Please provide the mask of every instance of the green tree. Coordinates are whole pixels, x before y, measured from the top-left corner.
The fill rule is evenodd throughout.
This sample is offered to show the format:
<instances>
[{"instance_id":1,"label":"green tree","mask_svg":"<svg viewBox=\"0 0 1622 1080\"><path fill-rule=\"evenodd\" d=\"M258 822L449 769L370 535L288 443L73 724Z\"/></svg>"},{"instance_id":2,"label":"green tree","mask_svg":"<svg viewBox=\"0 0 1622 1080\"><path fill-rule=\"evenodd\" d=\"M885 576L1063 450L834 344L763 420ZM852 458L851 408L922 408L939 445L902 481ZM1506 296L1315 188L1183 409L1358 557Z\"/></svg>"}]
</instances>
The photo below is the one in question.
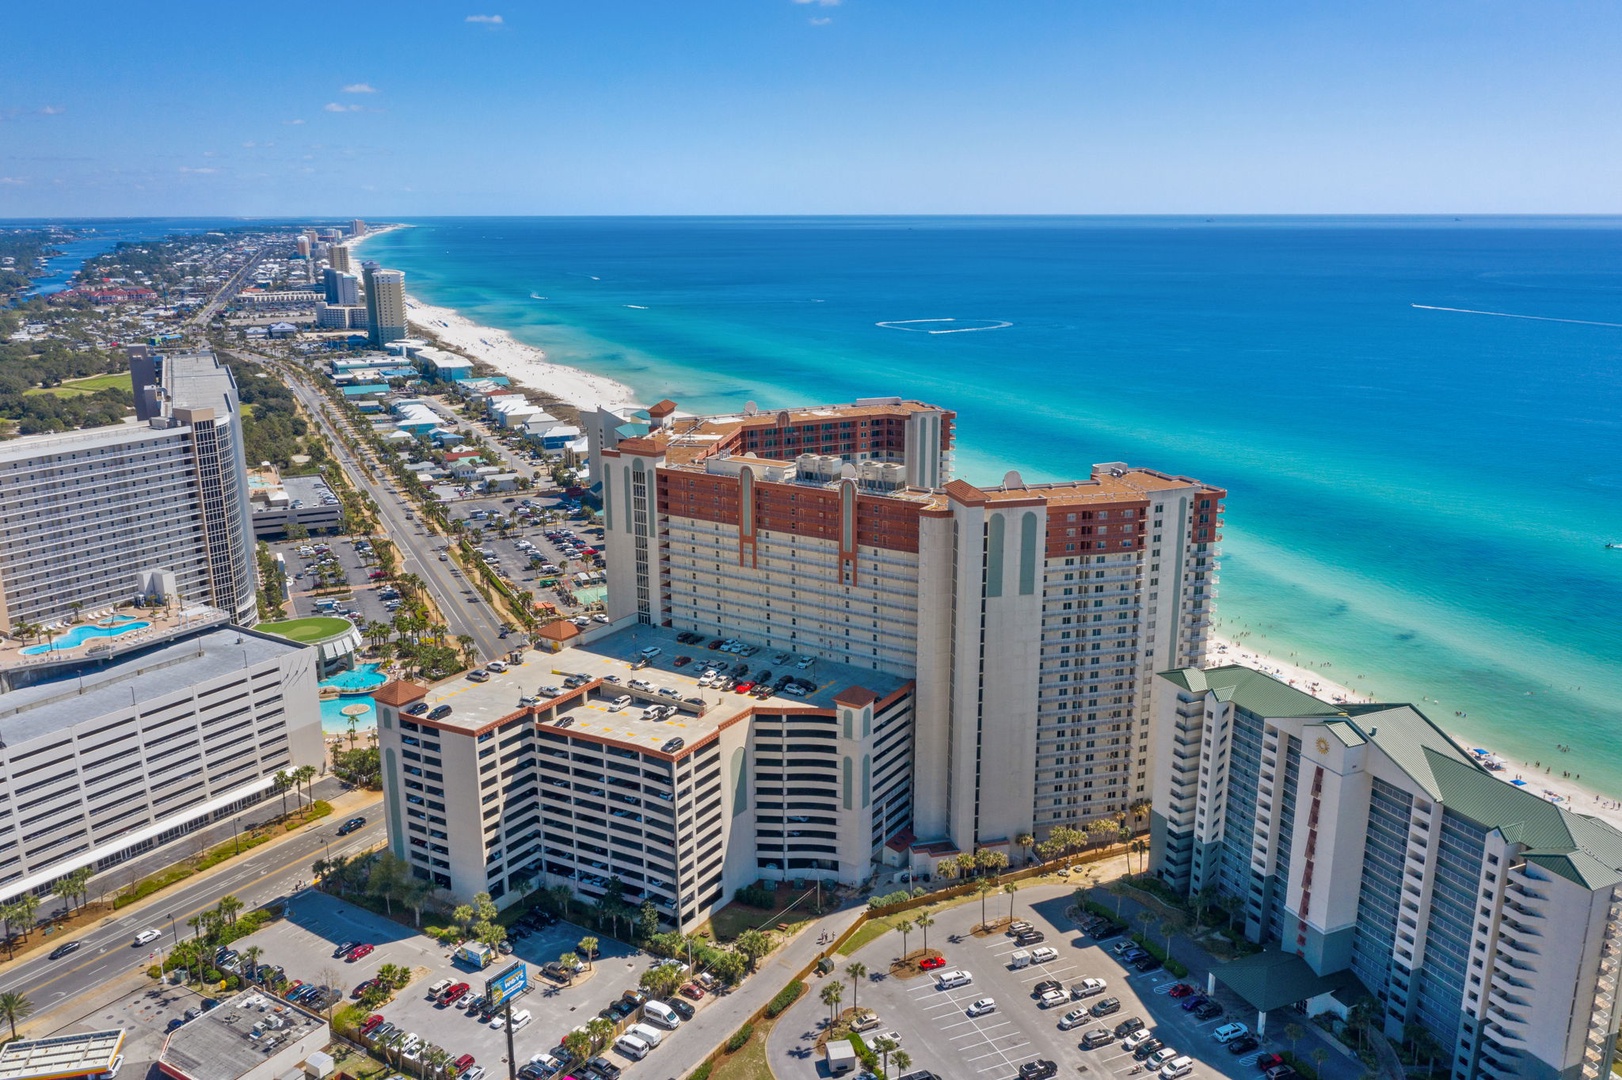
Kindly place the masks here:
<instances>
[{"instance_id":1,"label":"green tree","mask_svg":"<svg viewBox=\"0 0 1622 1080\"><path fill-rule=\"evenodd\" d=\"M1014 843L1025 850L1025 863L1029 864L1031 855L1031 850L1034 843L1034 836L1029 832L1020 832L1015 837Z\"/></svg>"},{"instance_id":2,"label":"green tree","mask_svg":"<svg viewBox=\"0 0 1622 1080\"><path fill-rule=\"evenodd\" d=\"M646 941L658 933L659 918L657 906L650 900L645 900L641 906L639 916L639 930L642 940Z\"/></svg>"},{"instance_id":3,"label":"green tree","mask_svg":"<svg viewBox=\"0 0 1622 1080\"><path fill-rule=\"evenodd\" d=\"M594 1017L586 1023L587 1032L591 1039L592 1049L594 1053L602 1049L614 1035L615 1027L614 1022L602 1017Z\"/></svg>"},{"instance_id":4,"label":"green tree","mask_svg":"<svg viewBox=\"0 0 1622 1080\"><path fill-rule=\"evenodd\" d=\"M13 1042L17 1039L17 1022L25 1019L33 1012L33 1006L27 997L16 991L0 992L0 1018L4 1018L9 1023Z\"/></svg>"},{"instance_id":5,"label":"green tree","mask_svg":"<svg viewBox=\"0 0 1622 1080\"><path fill-rule=\"evenodd\" d=\"M1018 891L1018 885L1012 882L1003 883L1002 890L1009 899L1009 911L1008 918L1011 923L1013 921L1014 907L1014 898Z\"/></svg>"},{"instance_id":6,"label":"green tree","mask_svg":"<svg viewBox=\"0 0 1622 1080\"><path fill-rule=\"evenodd\" d=\"M562 1039L562 1046L576 1062L584 1062L592 1056L593 1041L591 1035L586 1030L572 1030Z\"/></svg>"},{"instance_id":7,"label":"green tree","mask_svg":"<svg viewBox=\"0 0 1622 1080\"><path fill-rule=\"evenodd\" d=\"M709 955L708 965L712 973L728 985L736 985L744 976L747 962L742 954L732 950L715 950Z\"/></svg>"},{"instance_id":8,"label":"green tree","mask_svg":"<svg viewBox=\"0 0 1622 1080\"><path fill-rule=\"evenodd\" d=\"M594 936L586 936L581 939L577 946L577 950L581 956L585 958L589 969L594 969L594 962L599 950L599 939Z\"/></svg>"},{"instance_id":9,"label":"green tree","mask_svg":"<svg viewBox=\"0 0 1622 1080\"><path fill-rule=\"evenodd\" d=\"M976 884L976 892L980 898L982 916L981 927L985 929L988 925L985 905L987 896L996 888L995 880L982 878Z\"/></svg>"},{"instance_id":10,"label":"green tree","mask_svg":"<svg viewBox=\"0 0 1622 1080\"><path fill-rule=\"evenodd\" d=\"M842 984L836 981L830 981L824 985L820 993L820 1000L830 1008L829 1024L830 1028L836 1021L837 1008L842 1000Z\"/></svg>"},{"instance_id":11,"label":"green tree","mask_svg":"<svg viewBox=\"0 0 1622 1080\"><path fill-rule=\"evenodd\" d=\"M1291 1023L1284 1028L1284 1038L1290 1042L1292 1056L1298 1056L1298 1045L1300 1040L1305 1034L1304 1030L1299 1024Z\"/></svg>"},{"instance_id":12,"label":"green tree","mask_svg":"<svg viewBox=\"0 0 1622 1080\"><path fill-rule=\"evenodd\" d=\"M221 919L233 928L236 924L238 914L246 907L245 903L234 895L228 895L221 898L217 905L216 910Z\"/></svg>"},{"instance_id":13,"label":"green tree","mask_svg":"<svg viewBox=\"0 0 1622 1080\"><path fill-rule=\"evenodd\" d=\"M665 999L678 992L684 978L680 968L667 964L647 968L638 982L654 998Z\"/></svg>"},{"instance_id":14,"label":"green tree","mask_svg":"<svg viewBox=\"0 0 1622 1080\"><path fill-rule=\"evenodd\" d=\"M846 974L852 981L852 1000L853 1008L857 1007L859 980L869 974L866 965L859 961L853 961L846 965Z\"/></svg>"},{"instance_id":15,"label":"green tree","mask_svg":"<svg viewBox=\"0 0 1622 1080\"><path fill-rule=\"evenodd\" d=\"M392 902L403 896L411 876L409 864L390 851L384 850L373 863L368 879L368 891L373 897L384 900L387 913L392 916Z\"/></svg>"},{"instance_id":16,"label":"green tree","mask_svg":"<svg viewBox=\"0 0 1622 1080\"><path fill-rule=\"evenodd\" d=\"M926 954L928 953L927 935L928 928L934 925L935 919L930 915L920 911L914 918L914 922L921 933L923 938L923 949Z\"/></svg>"},{"instance_id":17,"label":"green tree","mask_svg":"<svg viewBox=\"0 0 1622 1080\"><path fill-rule=\"evenodd\" d=\"M897 1066L898 1074L905 1075L910 1068L912 1061L911 1056L904 1050L898 1049L891 1054L891 1058Z\"/></svg>"},{"instance_id":18,"label":"green tree","mask_svg":"<svg viewBox=\"0 0 1622 1080\"><path fill-rule=\"evenodd\" d=\"M900 933L903 939L903 946L902 959L904 962L908 954L907 943L908 935L914 930L914 923L909 919L903 918L894 925L894 929Z\"/></svg>"},{"instance_id":19,"label":"green tree","mask_svg":"<svg viewBox=\"0 0 1622 1080\"><path fill-rule=\"evenodd\" d=\"M889 1037L881 1037L874 1040L871 1049L881 1057L881 1075L887 1076L888 1062L889 1056L895 1051L899 1049L899 1043Z\"/></svg>"},{"instance_id":20,"label":"green tree","mask_svg":"<svg viewBox=\"0 0 1622 1080\"><path fill-rule=\"evenodd\" d=\"M769 935L757 929L751 928L740 933L734 942L734 948L746 958L749 972L755 971L759 960L772 950L773 944Z\"/></svg>"}]
</instances>

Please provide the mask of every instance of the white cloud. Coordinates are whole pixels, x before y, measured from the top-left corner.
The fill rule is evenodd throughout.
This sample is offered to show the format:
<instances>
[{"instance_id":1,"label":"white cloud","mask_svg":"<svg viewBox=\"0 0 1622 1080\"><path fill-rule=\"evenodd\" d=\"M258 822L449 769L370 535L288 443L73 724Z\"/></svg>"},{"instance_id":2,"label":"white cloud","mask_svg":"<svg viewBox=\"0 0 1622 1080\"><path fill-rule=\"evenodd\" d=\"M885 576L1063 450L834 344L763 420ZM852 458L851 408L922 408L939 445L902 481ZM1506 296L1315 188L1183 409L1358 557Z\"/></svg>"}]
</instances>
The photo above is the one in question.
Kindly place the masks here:
<instances>
[{"instance_id":1,"label":"white cloud","mask_svg":"<svg viewBox=\"0 0 1622 1080\"><path fill-rule=\"evenodd\" d=\"M296 126L305 124L305 120L301 118L293 119L281 122L287 126Z\"/></svg>"},{"instance_id":2,"label":"white cloud","mask_svg":"<svg viewBox=\"0 0 1622 1080\"><path fill-rule=\"evenodd\" d=\"M370 94L379 92L375 88L366 83L357 83L347 85L342 88L342 92L354 94Z\"/></svg>"},{"instance_id":3,"label":"white cloud","mask_svg":"<svg viewBox=\"0 0 1622 1080\"><path fill-rule=\"evenodd\" d=\"M324 106L324 110L330 112L339 113L361 111L364 107L356 103L347 105L335 102L329 102Z\"/></svg>"},{"instance_id":4,"label":"white cloud","mask_svg":"<svg viewBox=\"0 0 1622 1080\"><path fill-rule=\"evenodd\" d=\"M465 21L469 23L485 24L490 25L501 25L505 22L500 14L490 15L475 14L467 16Z\"/></svg>"},{"instance_id":5,"label":"white cloud","mask_svg":"<svg viewBox=\"0 0 1622 1080\"><path fill-rule=\"evenodd\" d=\"M838 6L842 0L793 0L794 3L805 5L812 4L820 6Z\"/></svg>"},{"instance_id":6,"label":"white cloud","mask_svg":"<svg viewBox=\"0 0 1622 1080\"><path fill-rule=\"evenodd\" d=\"M811 25L816 26L822 26L829 25L833 21L831 17L813 17L808 20Z\"/></svg>"},{"instance_id":7,"label":"white cloud","mask_svg":"<svg viewBox=\"0 0 1622 1080\"><path fill-rule=\"evenodd\" d=\"M62 106L46 105L39 110L42 115L51 116L62 114L66 112L66 108Z\"/></svg>"},{"instance_id":8,"label":"white cloud","mask_svg":"<svg viewBox=\"0 0 1622 1080\"><path fill-rule=\"evenodd\" d=\"M260 142L253 140L247 140L242 143L242 147L250 149L255 148L270 148L275 146L275 142L271 141Z\"/></svg>"},{"instance_id":9,"label":"white cloud","mask_svg":"<svg viewBox=\"0 0 1622 1080\"><path fill-rule=\"evenodd\" d=\"M220 171L216 168L212 167L200 167L196 168L184 166L180 166L179 171L186 174L214 174Z\"/></svg>"},{"instance_id":10,"label":"white cloud","mask_svg":"<svg viewBox=\"0 0 1622 1080\"><path fill-rule=\"evenodd\" d=\"M0 176L0 185L22 185L26 184L26 180L22 178L7 176Z\"/></svg>"}]
</instances>

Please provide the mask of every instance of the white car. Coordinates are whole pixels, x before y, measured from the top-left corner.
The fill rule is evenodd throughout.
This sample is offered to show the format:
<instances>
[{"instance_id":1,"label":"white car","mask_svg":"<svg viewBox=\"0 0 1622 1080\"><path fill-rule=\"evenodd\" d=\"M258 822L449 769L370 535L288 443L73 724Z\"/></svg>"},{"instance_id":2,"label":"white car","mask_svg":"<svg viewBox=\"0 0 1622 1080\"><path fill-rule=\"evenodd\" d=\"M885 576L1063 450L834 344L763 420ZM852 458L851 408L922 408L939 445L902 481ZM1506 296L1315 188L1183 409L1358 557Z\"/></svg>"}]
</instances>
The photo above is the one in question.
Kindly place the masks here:
<instances>
[{"instance_id":1,"label":"white car","mask_svg":"<svg viewBox=\"0 0 1622 1080\"><path fill-rule=\"evenodd\" d=\"M620 695L613 700L607 707L609 712L619 712L632 704L632 698L628 695Z\"/></svg>"},{"instance_id":2,"label":"white car","mask_svg":"<svg viewBox=\"0 0 1622 1080\"><path fill-rule=\"evenodd\" d=\"M1058 990L1050 990L1043 993L1039 1002L1039 1007L1046 1009L1060 1007L1069 1002L1068 995Z\"/></svg>"},{"instance_id":3,"label":"white car","mask_svg":"<svg viewBox=\"0 0 1622 1080\"><path fill-rule=\"evenodd\" d=\"M161 932L153 928L149 928L138 933L134 939L134 946L144 945L161 937Z\"/></svg>"},{"instance_id":4,"label":"white car","mask_svg":"<svg viewBox=\"0 0 1622 1080\"><path fill-rule=\"evenodd\" d=\"M489 1020L489 1027L496 1030L500 1030L504 1028L505 1024L505 1015L501 1013L497 1013Z\"/></svg>"},{"instance_id":5,"label":"white car","mask_svg":"<svg viewBox=\"0 0 1622 1080\"><path fill-rule=\"evenodd\" d=\"M970 1018L986 1015L996 1010L996 1003L994 999L987 997L975 1001L967 1008L966 1013Z\"/></svg>"},{"instance_id":6,"label":"white car","mask_svg":"<svg viewBox=\"0 0 1622 1080\"><path fill-rule=\"evenodd\" d=\"M890 1030L874 1036L868 1040L870 1046L880 1040L887 1040L899 1046L902 1041L902 1034L897 1030Z\"/></svg>"},{"instance_id":7,"label":"white car","mask_svg":"<svg viewBox=\"0 0 1622 1080\"><path fill-rule=\"evenodd\" d=\"M1220 1026L1213 1033L1213 1038L1221 1044L1226 1044L1249 1033L1248 1027L1242 1023L1235 1022Z\"/></svg>"},{"instance_id":8,"label":"white car","mask_svg":"<svg viewBox=\"0 0 1622 1080\"><path fill-rule=\"evenodd\" d=\"M1128 1052L1135 1052L1138 1048L1155 1036L1148 1028L1142 1028L1128 1035L1121 1044L1121 1048Z\"/></svg>"},{"instance_id":9,"label":"white car","mask_svg":"<svg viewBox=\"0 0 1622 1080\"><path fill-rule=\"evenodd\" d=\"M1089 1010L1085 1007L1073 1010L1065 1015L1058 1023L1059 1030L1070 1030L1087 1022L1091 1019Z\"/></svg>"},{"instance_id":10,"label":"white car","mask_svg":"<svg viewBox=\"0 0 1622 1080\"><path fill-rule=\"evenodd\" d=\"M973 980L972 974L968 970L954 969L939 973L936 978L936 986L938 990L947 990L971 984Z\"/></svg>"},{"instance_id":11,"label":"white car","mask_svg":"<svg viewBox=\"0 0 1622 1080\"><path fill-rule=\"evenodd\" d=\"M1070 990L1070 996L1075 1000L1080 1000L1103 993L1107 988L1107 983L1104 979L1096 978L1086 978L1073 985Z\"/></svg>"}]
</instances>

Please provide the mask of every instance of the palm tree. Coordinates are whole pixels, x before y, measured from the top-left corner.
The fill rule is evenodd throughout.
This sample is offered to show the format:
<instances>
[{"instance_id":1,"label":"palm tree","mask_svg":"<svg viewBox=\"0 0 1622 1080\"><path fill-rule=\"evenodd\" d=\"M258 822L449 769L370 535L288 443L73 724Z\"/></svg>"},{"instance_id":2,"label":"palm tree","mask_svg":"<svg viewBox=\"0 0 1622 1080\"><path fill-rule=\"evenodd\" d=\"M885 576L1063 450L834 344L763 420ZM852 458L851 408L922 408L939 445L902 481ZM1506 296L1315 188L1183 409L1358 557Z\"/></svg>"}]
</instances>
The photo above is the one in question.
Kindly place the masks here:
<instances>
[{"instance_id":1,"label":"palm tree","mask_svg":"<svg viewBox=\"0 0 1622 1080\"><path fill-rule=\"evenodd\" d=\"M1011 923L1013 921L1014 905L1014 897L1018 890L1018 886L1012 882L1003 884L1002 889L1009 899L1009 913L1008 918Z\"/></svg>"},{"instance_id":2,"label":"palm tree","mask_svg":"<svg viewBox=\"0 0 1622 1080\"><path fill-rule=\"evenodd\" d=\"M307 802L314 803L311 788L311 782L318 772L314 765L307 764L297 768L293 774L296 780L304 784L304 796Z\"/></svg>"},{"instance_id":3,"label":"palm tree","mask_svg":"<svg viewBox=\"0 0 1622 1080\"><path fill-rule=\"evenodd\" d=\"M829 1007L830 1011L829 1026L835 1024L837 1007L842 1000L842 984L838 982L830 982L824 985L820 994L821 1001Z\"/></svg>"},{"instance_id":4,"label":"palm tree","mask_svg":"<svg viewBox=\"0 0 1622 1080\"><path fill-rule=\"evenodd\" d=\"M881 1056L881 1076L887 1076L888 1061L890 1054L899 1048L899 1044L891 1038L882 1037L875 1040L872 1049Z\"/></svg>"},{"instance_id":5,"label":"palm tree","mask_svg":"<svg viewBox=\"0 0 1622 1080\"><path fill-rule=\"evenodd\" d=\"M244 962L243 971L249 974L251 981L257 981L258 967L258 961L264 950L255 944L240 951Z\"/></svg>"},{"instance_id":6,"label":"palm tree","mask_svg":"<svg viewBox=\"0 0 1622 1080\"><path fill-rule=\"evenodd\" d=\"M897 1049L890 1055L897 1066L899 1074L905 1075L909 1069L912 1062L910 1055L905 1050Z\"/></svg>"},{"instance_id":7,"label":"palm tree","mask_svg":"<svg viewBox=\"0 0 1622 1080\"><path fill-rule=\"evenodd\" d=\"M14 957L14 942L12 932L13 923L20 923L20 906L14 901L0 906L0 922L4 923L8 956L8 960Z\"/></svg>"},{"instance_id":8,"label":"palm tree","mask_svg":"<svg viewBox=\"0 0 1622 1080\"><path fill-rule=\"evenodd\" d=\"M981 928L988 927L985 903L987 895L993 891L996 887L995 879L982 879L976 883L976 891L980 899L982 912Z\"/></svg>"},{"instance_id":9,"label":"palm tree","mask_svg":"<svg viewBox=\"0 0 1622 1080\"><path fill-rule=\"evenodd\" d=\"M902 919L893 926L900 933L903 938L903 948L902 959L904 962L908 954L907 945L907 937L914 928L913 922L908 919Z\"/></svg>"},{"instance_id":10,"label":"palm tree","mask_svg":"<svg viewBox=\"0 0 1622 1080\"><path fill-rule=\"evenodd\" d=\"M609 1039L613 1037L615 1026L613 1022L603 1017L595 1017L586 1023L587 1033L591 1039L592 1049L596 1051L606 1045Z\"/></svg>"},{"instance_id":11,"label":"palm tree","mask_svg":"<svg viewBox=\"0 0 1622 1080\"><path fill-rule=\"evenodd\" d=\"M933 917L925 913L920 912L914 919L915 924L923 936L923 951L928 954L927 935L927 931L930 926L934 925L935 921Z\"/></svg>"},{"instance_id":12,"label":"palm tree","mask_svg":"<svg viewBox=\"0 0 1622 1080\"><path fill-rule=\"evenodd\" d=\"M217 905L217 911L220 917L228 922L231 926L235 927L237 914L243 910L246 905L243 901L233 895L228 895L221 898Z\"/></svg>"},{"instance_id":13,"label":"palm tree","mask_svg":"<svg viewBox=\"0 0 1622 1080\"><path fill-rule=\"evenodd\" d=\"M1298 1044L1300 1039L1305 1033L1302 1027L1294 1023L1286 1024L1284 1031L1284 1037L1291 1043L1291 1048L1292 1056L1298 1056Z\"/></svg>"},{"instance_id":14,"label":"palm tree","mask_svg":"<svg viewBox=\"0 0 1622 1080\"><path fill-rule=\"evenodd\" d=\"M590 1058L593 1044L591 1035L585 1030L573 1030L561 1040L563 1046L575 1061L583 1062Z\"/></svg>"},{"instance_id":15,"label":"palm tree","mask_svg":"<svg viewBox=\"0 0 1622 1080\"><path fill-rule=\"evenodd\" d=\"M1034 843L1034 836L1029 832L1020 832L1015 836L1014 841L1017 846L1025 849L1025 864L1030 862L1031 849Z\"/></svg>"},{"instance_id":16,"label":"palm tree","mask_svg":"<svg viewBox=\"0 0 1622 1080\"><path fill-rule=\"evenodd\" d=\"M291 775L287 770L278 770L274 776L274 782L276 789L281 795L281 816L285 819L287 813L285 802L285 797L287 789L292 786L293 782Z\"/></svg>"},{"instance_id":17,"label":"palm tree","mask_svg":"<svg viewBox=\"0 0 1622 1080\"><path fill-rule=\"evenodd\" d=\"M35 925L39 908L41 903L39 896L31 892L27 892L18 896L14 903L17 908L17 921L22 928L25 941Z\"/></svg>"},{"instance_id":18,"label":"palm tree","mask_svg":"<svg viewBox=\"0 0 1622 1080\"><path fill-rule=\"evenodd\" d=\"M596 936L586 936L577 944L578 951L587 959L588 969L594 970L594 959L597 954L600 942Z\"/></svg>"},{"instance_id":19,"label":"palm tree","mask_svg":"<svg viewBox=\"0 0 1622 1080\"><path fill-rule=\"evenodd\" d=\"M1171 947L1173 937L1187 928L1187 919L1179 913L1168 913L1159 920L1159 930L1166 938L1166 954L1169 959L1171 955Z\"/></svg>"},{"instance_id":20,"label":"palm tree","mask_svg":"<svg viewBox=\"0 0 1622 1080\"><path fill-rule=\"evenodd\" d=\"M24 995L15 991L0 993L0 1016L7 1020L10 1026L12 1041L17 1039L17 1022L27 1018L33 1012L33 1005Z\"/></svg>"},{"instance_id":21,"label":"palm tree","mask_svg":"<svg viewBox=\"0 0 1622 1080\"><path fill-rule=\"evenodd\" d=\"M846 966L846 974L852 979L852 998L853 1008L857 1006L858 994L858 980L867 975L868 971L866 965L858 961L853 961Z\"/></svg>"}]
</instances>

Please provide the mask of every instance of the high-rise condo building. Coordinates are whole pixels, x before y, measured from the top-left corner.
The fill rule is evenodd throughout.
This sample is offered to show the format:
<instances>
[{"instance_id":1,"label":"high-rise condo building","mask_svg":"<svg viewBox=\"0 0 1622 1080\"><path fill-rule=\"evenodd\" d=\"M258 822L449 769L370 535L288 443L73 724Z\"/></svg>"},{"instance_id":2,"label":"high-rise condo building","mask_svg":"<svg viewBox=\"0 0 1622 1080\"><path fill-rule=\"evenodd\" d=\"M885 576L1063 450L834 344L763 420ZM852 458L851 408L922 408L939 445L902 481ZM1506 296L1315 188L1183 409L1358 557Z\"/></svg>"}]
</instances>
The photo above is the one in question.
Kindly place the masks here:
<instances>
[{"instance_id":1,"label":"high-rise condo building","mask_svg":"<svg viewBox=\"0 0 1622 1080\"><path fill-rule=\"evenodd\" d=\"M125 600L135 593L137 576L156 569L173 573L180 602L206 603L245 623L256 616L256 583L239 405L233 377L210 352L132 359L132 380L139 420L81 431L24 436L0 444L0 627L10 631L22 624L45 625L89 609Z\"/></svg>"},{"instance_id":2,"label":"high-rise condo building","mask_svg":"<svg viewBox=\"0 0 1622 1080\"><path fill-rule=\"evenodd\" d=\"M309 258L312 251L312 239L307 235L301 234L296 238L295 243L297 253L300 258Z\"/></svg>"},{"instance_id":3,"label":"high-rise condo building","mask_svg":"<svg viewBox=\"0 0 1622 1080\"><path fill-rule=\"evenodd\" d=\"M651 410L649 430L600 450L611 618L757 642L766 648L868 669L915 681L913 836L921 853L943 842L961 850L1012 845L1016 836L1140 809L1149 797L1147 737L1154 672L1203 661L1213 602L1224 492L1191 479L1115 463L1095 466L1087 479L1055 484L1028 484L1013 472L993 488L952 479L953 412L914 401L879 397L843 405L678 420L670 402Z\"/></svg>"},{"instance_id":4,"label":"high-rise condo building","mask_svg":"<svg viewBox=\"0 0 1622 1080\"><path fill-rule=\"evenodd\" d=\"M330 305L348 307L358 306L360 302L359 282L354 275L329 267L323 271L323 281L325 302Z\"/></svg>"},{"instance_id":5,"label":"high-rise condo building","mask_svg":"<svg viewBox=\"0 0 1622 1080\"><path fill-rule=\"evenodd\" d=\"M408 336L404 284L405 276L403 271L384 269L374 262L366 262L362 264L369 332L373 346L379 348Z\"/></svg>"},{"instance_id":6,"label":"high-rise condo building","mask_svg":"<svg viewBox=\"0 0 1622 1080\"><path fill-rule=\"evenodd\" d=\"M363 235L367 232L367 227L365 221L361 219L352 219L350 226L350 233L351 237L358 237Z\"/></svg>"},{"instance_id":7,"label":"high-rise condo building","mask_svg":"<svg viewBox=\"0 0 1622 1080\"><path fill-rule=\"evenodd\" d=\"M173 619L125 620L137 629L31 657L45 645L0 654L0 730L0 903L27 892L45 895L61 876L84 866L100 872L224 819L270 796L277 771L324 762L317 683L319 650L225 624L221 613L193 607Z\"/></svg>"},{"instance_id":8,"label":"high-rise condo building","mask_svg":"<svg viewBox=\"0 0 1622 1080\"><path fill-rule=\"evenodd\" d=\"M350 250L347 245L339 244L333 244L328 247L327 252L328 264L332 270L342 273L351 273L351 267Z\"/></svg>"},{"instance_id":9,"label":"high-rise condo building","mask_svg":"<svg viewBox=\"0 0 1622 1080\"><path fill-rule=\"evenodd\" d=\"M1270 946L1264 953L1217 968L1215 975L1262 1012L1301 1000L1362 987L1377 1000L1386 1033L1397 1040L1415 1026L1431 1034L1456 1080L1609 1077L1618 1027L1618 969L1622 962L1622 832L1604 822L1554 805L1531 790L1499 779L1410 704L1329 704L1246 667L1168 670L1156 703L1151 869L1180 892L1234 898L1248 938Z\"/></svg>"}]
</instances>

